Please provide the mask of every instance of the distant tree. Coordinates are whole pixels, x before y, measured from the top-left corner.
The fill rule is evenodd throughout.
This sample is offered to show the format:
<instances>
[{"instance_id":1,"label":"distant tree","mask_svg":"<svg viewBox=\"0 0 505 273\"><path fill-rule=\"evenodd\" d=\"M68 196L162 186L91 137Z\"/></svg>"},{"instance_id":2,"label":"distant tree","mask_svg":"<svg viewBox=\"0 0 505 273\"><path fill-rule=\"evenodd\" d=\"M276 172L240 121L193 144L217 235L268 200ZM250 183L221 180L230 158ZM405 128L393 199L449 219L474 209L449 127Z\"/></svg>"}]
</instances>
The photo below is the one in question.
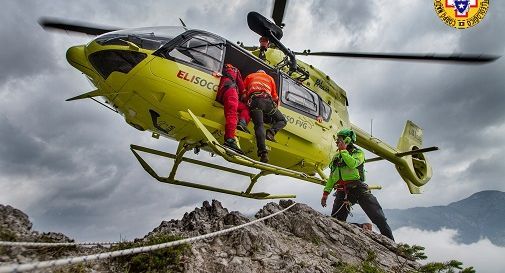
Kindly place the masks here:
<instances>
[{"instance_id":1,"label":"distant tree","mask_svg":"<svg viewBox=\"0 0 505 273\"><path fill-rule=\"evenodd\" d=\"M411 246L407 244L398 244L396 251L398 264L395 268L395 272L399 273L406 272L413 272L407 270L405 266L408 260L415 261L423 260L428 259L424 252L424 247L416 245ZM425 265L419 267L414 273L457 273L476 273L475 269L472 267L463 268L463 263L456 260L452 260L447 262L432 262Z\"/></svg>"}]
</instances>

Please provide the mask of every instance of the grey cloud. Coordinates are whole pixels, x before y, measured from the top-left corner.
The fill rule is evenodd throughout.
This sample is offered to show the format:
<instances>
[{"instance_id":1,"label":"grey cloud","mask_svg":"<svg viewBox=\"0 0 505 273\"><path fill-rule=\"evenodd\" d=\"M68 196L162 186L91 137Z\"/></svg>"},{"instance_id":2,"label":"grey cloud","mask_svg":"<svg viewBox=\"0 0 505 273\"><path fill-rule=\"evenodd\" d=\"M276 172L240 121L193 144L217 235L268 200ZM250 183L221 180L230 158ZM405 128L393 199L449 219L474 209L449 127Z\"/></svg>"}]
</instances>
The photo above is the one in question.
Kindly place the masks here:
<instances>
[{"instance_id":1,"label":"grey cloud","mask_svg":"<svg viewBox=\"0 0 505 273\"><path fill-rule=\"evenodd\" d=\"M503 174L504 174L501 154L495 154L485 158L480 158L473 162L465 171L462 175L462 179L464 179L473 183L478 183L480 188L483 190L486 189L494 189L498 188L503 187Z\"/></svg>"},{"instance_id":2,"label":"grey cloud","mask_svg":"<svg viewBox=\"0 0 505 273\"><path fill-rule=\"evenodd\" d=\"M0 12L0 35L2 38L2 50L0 54L0 84L12 78L27 77L37 74L49 72L55 66L52 61L55 53L47 49L51 48L51 41L47 39L46 35L40 26L37 24L34 10L26 8L16 2L5 2Z\"/></svg>"},{"instance_id":3,"label":"grey cloud","mask_svg":"<svg viewBox=\"0 0 505 273\"><path fill-rule=\"evenodd\" d=\"M457 231L448 229L444 229L434 232L412 228L405 228L405 227L394 231L397 240L411 245L415 244L425 247L425 252L428 257L428 259L422 263L433 262L443 262L454 259L463 262L463 267L468 267L473 266L477 272L483 272L496 273L501 272L505 263L501 258L505 253L505 248L493 245L487 238L482 238L479 242L471 244L457 244L455 238L457 235ZM475 253L482 253L486 255L486 259L482 259L479 255L475 255Z\"/></svg>"},{"instance_id":4,"label":"grey cloud","mask_svg":"<svg viewBox=\"0 0 505 273\"><path fill-rule=\"evenodd\" d=\"M479 54L493 54L502 55L505 47L505 42L502 37L505 37L505 31L503 27L505 20L502 15L505 11L505 6L500 3L496 3L492 2L487 14L485 18L477 25L469 29L470 35L461 36L460 41L458 41L458 45L463 52L471 52Z\"/></svg>"},{"instance_id":5,"label":"grey cloud","mask_svg":"<svg viewBox=\"0 0 505 273\"><path fill-rule=\"evenodd\" d=\"M58 149L53 149L41 140L33 137L28 131L24 131L12 124L4 117L0 117L0 137L2 140L0 147L2 157L0 157L2 173L5 174L27 175L34 176L39 172L60 172L60 170L67 170L71 172L77 170L76 166L67 158L63 158Z\"/></svg>"},{"instance_id":6,"label":"grey cloud","mask_svg":"<svg viewBox=\"0 0 505 273\"><path fill-rule=\"evenodd\" d=\"M366 30L377 15L374 11L379 5L376 1L367 2L353 1L341 1L337 2L319 1L314 1L310 8L312 14L317 18L316 23L322 26L328 26L331 28L337 28L342 26L348 30L353 34Z\"/></svg>"}]
</instances>

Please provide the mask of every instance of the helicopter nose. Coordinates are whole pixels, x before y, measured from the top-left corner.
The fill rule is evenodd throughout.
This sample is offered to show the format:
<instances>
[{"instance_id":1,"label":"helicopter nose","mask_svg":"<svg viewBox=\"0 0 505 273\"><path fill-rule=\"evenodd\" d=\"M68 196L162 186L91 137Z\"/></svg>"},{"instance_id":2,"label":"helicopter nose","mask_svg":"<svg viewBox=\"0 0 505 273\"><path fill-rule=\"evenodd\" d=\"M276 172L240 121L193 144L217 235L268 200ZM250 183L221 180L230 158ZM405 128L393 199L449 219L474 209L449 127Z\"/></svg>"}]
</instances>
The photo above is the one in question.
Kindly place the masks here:
<instances>
[{"instance_id":1,"label":"helicopter nose","mask_svg":"<svg viewBox=\"0 0 505 273\"><path fill-rule=\"evenodd\" d=\"M94 71L86 56L85 50L85 46L83 45L79 45L81 46L75 46L68 49L66 53L66 58L69 63L70 64L74 67L87 75L92 76L93 73L94 75Z\"/></svg>"}]
</instances>

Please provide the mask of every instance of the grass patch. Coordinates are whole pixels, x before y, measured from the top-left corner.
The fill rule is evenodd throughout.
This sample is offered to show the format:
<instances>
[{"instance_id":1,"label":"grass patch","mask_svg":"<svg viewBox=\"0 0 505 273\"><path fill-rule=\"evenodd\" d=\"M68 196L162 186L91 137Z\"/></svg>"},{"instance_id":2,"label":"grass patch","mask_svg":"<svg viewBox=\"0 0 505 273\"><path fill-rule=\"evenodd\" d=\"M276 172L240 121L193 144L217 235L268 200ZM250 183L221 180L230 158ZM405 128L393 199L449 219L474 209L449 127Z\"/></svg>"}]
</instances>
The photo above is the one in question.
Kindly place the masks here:
<instances>
[{"instance_id":1,"label":"grass patch","mask_svg":"<svg viewBox=\"0 0 505 273\"><path fill-rule=\"evenodd\" d=\"M8 229L1 227L0 228L0 241L8 241L13 242L17 240L17 237L15 233ZM0 255L7 255L7 248L3 246L0 246Z\"/></svg>"},{"instance_id":2,"label":"grass patch","mask_svg":"<svg viewBox=\"0 0 505 273\"><path fill-rule=\"evenodd\" d=\"M15 233L8 229L1 227L0 228L0 240L5 241L9 241L13 242L17 240L17 237Z\"/></svg>"},{"instance_id":3,"label":"grass patch","mask_svg":"<svg viewBox=\"0 0 505 273\"><path fill-rule=\"evenodd\" d=\"M72 265L61 268L54 269L53 273L85 273L89 272L83 264L79 264L75 265Z\"/></svg>"},{"instance_id":4,"label":"grass patch","mask_svg":"<svg viewBox=\"0 0 505 273\"><path fill-rule=\"evenodd\" d=\"M154 251L118 257L112 259L112 265L122 272L135 273L145 272L154 273L178 272L182 271L181 264L181 258L190 248L190 244L183 244ZM159 244L165 243L182 239L180 236L168 235L162 235L155 237L151 237L147 242L124 242L111 247L111 251L114 251Z\"/></svg>"},{"instance_id":5,"label":"grass patch","mask_svg":"<svg viewBox=\"0 0 505 273\"><path fill-rule=\"evenodd\" d=\"M367 257L361 264L355 265L351 264L343 263L342 262L337 265L335 271L333 272L346 273L386 273L386 271L385 271L378 266L377 257L375 253L371 251L367 251Z\"/></svg>"}]
</instances>

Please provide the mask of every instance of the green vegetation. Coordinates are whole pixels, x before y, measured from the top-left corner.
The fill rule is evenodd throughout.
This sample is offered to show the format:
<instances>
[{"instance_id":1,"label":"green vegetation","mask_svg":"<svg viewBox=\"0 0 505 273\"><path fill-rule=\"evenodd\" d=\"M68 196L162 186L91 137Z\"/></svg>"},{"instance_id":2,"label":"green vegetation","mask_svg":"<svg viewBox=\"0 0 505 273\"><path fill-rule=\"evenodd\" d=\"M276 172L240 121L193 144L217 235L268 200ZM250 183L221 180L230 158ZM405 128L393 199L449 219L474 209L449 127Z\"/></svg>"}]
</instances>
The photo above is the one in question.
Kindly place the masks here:
<instances>
[{"instance_id":1,"label":"green vegetation","mask_svg":"<svg viewBox=\"0 0 505 273\"><path fill-rule=\"evenodd\" d=\"M413 272L418 273L454 273L458 272L461 273L475 273L474 267L463 268L462 262L456 260L452 260L447 262L433 262L422 266ZM397 251L396 251L399 264L395 271L398 272L411 272L413 271L408 271L404 268L406 261L402 263L399 257L402 256L410 260L417 261L421 260L425 260L427 257L424 252L424 247L415 245L411 246L407 244L398 244ZM459 269L461 271L455 271Z\"/></svg>"},{"instance_id":2,"label":"green vegetation","mask_svg":"<svg viewBox=\"0 0 505 273\"><path fill-rule=\"evenodd\" d=\"M463 269L462 264L462 262L455 260L450 260L452 261L444 262L445 263L437 262L429 263L421 267L419 270L420 273L454 273L456 269L462 269L458 272L461 273L474 273L476 272L474 268L472 267L465 268Z\"/></svg>"},{"instance_id":3,"label":"green vegetation","mask_svg":"<svg viewBox=\"0 0 505 273\"><path fill-rule=\"evenodd\" d=\"M425 260L427 257L424 252L424 247L415 245L411 246L407 244L399 244L396 251L398 266L393 268L394 272L399 273L474 273L476 272L473 267L463 268L462 262L456 260L452 260L447 262L434 262L421 266L414 270L406 267L408 260L414 261ZM334 272L349 273L385 273L385 271L379 267L376 254L368 250L367 257L361 264L355 265L344 263L342 262L337 265Z\"/></svg>"},{"instance_id":4,"label":"green vegetation","mask_svg":"<svg viewBox=\"0 0 505 273\"><path fill-rule=\"evenodd\" d=\"M427 257L424 252L423 252L425 248L421 246L415 245L409 246L411 245L401 243L397 245L396 253L398 259L400 255L410 260L416 261L420 260L424 260L428 258Z\"/></svg>"},{"instance_id":5,"label":"green vegetation","mask_svg":"<svg viewBox=\"0 0 505 273\"><path fill-rule=\"evenodd\" d=\"M42 247L38 248L37 252L41 255L43 255L49 258L53 258L55 259L63 257L68 255L68 252L77 250L77 246L48 246L46 247ZM59 243L62 241L60 241L55 238L51 237L51 233L44 233L35 239L35 242L44 243ZM82 272L76 270L75 272ZM74 272L72 271L70 270L69 272Z\"/></svg>"},{"instance_id":6,"label":"green vegetation","mask_svg":"<svg viewBox=\"0 0 505 273\"><path fill-rule=\"evenodd\" d=\"M10 241L12 242L17 240L17 237L15 233L8 229L6 229L0 226L0 240L3 241ZM0 246L0 255L6 255L7 253L6 247Z\"/></svg>"},{"instance_id":7,"label":"green vegetation","mask_svg":"<svg viewBox=\"0 0 505 273\"><path fill-rule=\"evenodd\" d=\"M182 256L190 249L190 245L186 244L166 248L154 251L113 258L111 264L122 272L135 273L139 272L158 273L174 272L183 271L180 265ZM124 242L110 248L114 251L146 246L160 244L178 240L183 238L178 236L168 235L158 235L160 236L148 238L150 239L145 242Z\"/></svg>"},{"instance_id":8,"label":"green vegetation","mask_svg":"<svg viewBox=\"0 0 505 273\"><path fill-rule=\"evenodd\" d=\"M320 245L322 241L321 238L316 235L315 235L310 239L312 239L312 243L316 245Z\"/></svg>"},{"instance_id":9,"label":"green vegetation","mask_svg":"<svg viewBox=\"0 0 505 273\"><path fill-rule=\"evenodd\" d=\"M5 241L16 241L17 239L17 237L15 233L8 229L1 227L0 228L0 240Z\"/></svg>"},{"instance_id":10,"label":"green vegetation","mask_svg":"<svg viewBox=\"0 0 505 273\"><path fill-rule=\"evenodd\" d=\"M87 270L87 268L82 264L78 264L76 265L72 265L61 268L54 269L53 273L86 273L90 271L91 270Z\"/></svg>"},{"instance_id":11,"label":"green vegetation","mask_svg":"<svg viewBox=\"0 0 505 273\"><path fill-rule=\"evenodd\" d=\"M346 273L385 273L385 271L378 266L377 258L376 254L372 251L367 251L367 256L364 261L360 264L358 265L354 265L345 263L341 263L336 266L335 272Z\"/></svg>"}]
</instances>

